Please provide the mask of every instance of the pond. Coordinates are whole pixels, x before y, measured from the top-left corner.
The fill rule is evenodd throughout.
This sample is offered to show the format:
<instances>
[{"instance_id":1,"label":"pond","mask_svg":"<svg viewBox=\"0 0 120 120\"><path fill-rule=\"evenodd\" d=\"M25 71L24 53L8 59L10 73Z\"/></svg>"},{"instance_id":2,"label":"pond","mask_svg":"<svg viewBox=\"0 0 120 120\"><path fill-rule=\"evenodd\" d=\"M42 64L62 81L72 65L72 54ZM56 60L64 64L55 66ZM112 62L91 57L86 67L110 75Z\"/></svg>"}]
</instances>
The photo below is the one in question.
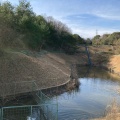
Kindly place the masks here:
<instances>
[{"instance_id":1,"label":"pond","mask_svg":"<svg viewBox=\"0 0 120 120\"><path fill-rule=\"evenodd\" d=\"M78 68L78 73L79 77L78 82L79 80L80 84L79 88L76 89L68 92L64 92L64 93L55 97L51 98L51 101L56 101L57 98L58 104L58 119L61 120L87 120L104 116L106 107L114 100L112 99L116 99L117 103L120 103L120 95L118 92L118 91L120 87L120 78L113 75L109 73L102 69L98 69L94 68L90 69L86 68L80 68L82 67Z\"/></svg>"},{"instance_id":2,"label":"pond","mask_svg":"<svg viewBox=\"0 0 120 120\"><path fill-rule=\"evenodd\" d=\"M78 81L80 84L76 89L66 92L65 91L65 87L64 90L61 86L60 90L62 90L57 94L60 94L45 100L44 102L51 105L49 107L53 109L53 114L57 112L57 106L52 106L51 102L52 103L56 103L56 99L57 100L58 106L58 120L88 120L101 117L104 116L107 105L110 105L114 98L120 105L120 78L102 69L94 68L88 68L79 66L78 68L77 66L78 78L79 78ZM10 118L11 116L14 118L20 119L25 120L28 118L32 117L36 120L40 120L40 109L36 109L36 106L33 110L32 114L31 114L29 109L27 110L26 108L18 109L14 109L14 111L10 109L10 111L6 111L6 108L4 112L5 119L6 118ZM4 104L5 102L5 106L32 105L38 105L33 97L34 96L28 96L28 93L27 96L25 95L19 97L8 102L7 101L3 101ZM16 114L16 110L17 112L19 114ZM48 111L43 111L45 112L49 111L47 110ZM53 94L55 94L54 91ZM38 104L41 105L41 103ZM2 103L2 100L1 102L0 103ZM22 112L22 117L21 115Z\"/></svg>"}]
</instances>

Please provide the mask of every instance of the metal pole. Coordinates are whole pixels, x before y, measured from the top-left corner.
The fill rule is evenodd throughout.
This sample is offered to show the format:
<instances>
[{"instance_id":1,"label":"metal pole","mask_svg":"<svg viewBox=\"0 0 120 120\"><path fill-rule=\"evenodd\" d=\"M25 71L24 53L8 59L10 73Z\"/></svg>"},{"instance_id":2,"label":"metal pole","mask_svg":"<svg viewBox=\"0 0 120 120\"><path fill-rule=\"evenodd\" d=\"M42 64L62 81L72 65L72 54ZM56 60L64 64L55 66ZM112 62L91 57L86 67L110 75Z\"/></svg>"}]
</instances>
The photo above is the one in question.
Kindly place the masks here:
<instances>
[{"instance_id":1,"label":"metal pole","mask_svg":"<svg viewBox=\"0 0 120 120\"><path fill-rule=\"evenodd\" d=\"M57 111L56 120L58 120L58 102L57 105Z\"/></svg>"},{"instance_id":2,"label":"metal pole","mask_svg":"<svg viewBox=\"0 0 120 120\"><path fill-rule=\"evenodd\" d=\"M31 120L32 120L32 105L31 107Z\"/></svg>"},{"instance_id":3,"label":"metal pole","mask_svg":"<svg viewBox=\"0 0 120 120\"><path fill-rule=\"evenodd\" d=\"M49 115L48 106L46 106L47 110L47 120L49 120Z\"/></svg>"},{"instance_id":4,"label":"metal pole","mask_svg":"<svg viewBox=\"0 0 120 120\"><path fill-rule=\"evenodd\" d=\"M3 120L3 108L1 108L1 120Z\"/></svg>"},{"instance_id":5,"label":"metal pole","mask_svg":"<svg viewBox=\"0 0 120 120\"><path fill-rule=\"evenodd\" d=\"M92 65L89 53L88 48L85 44L85 46L88 59L88 64L91 65Z\"/></svg>"}]
</instances>

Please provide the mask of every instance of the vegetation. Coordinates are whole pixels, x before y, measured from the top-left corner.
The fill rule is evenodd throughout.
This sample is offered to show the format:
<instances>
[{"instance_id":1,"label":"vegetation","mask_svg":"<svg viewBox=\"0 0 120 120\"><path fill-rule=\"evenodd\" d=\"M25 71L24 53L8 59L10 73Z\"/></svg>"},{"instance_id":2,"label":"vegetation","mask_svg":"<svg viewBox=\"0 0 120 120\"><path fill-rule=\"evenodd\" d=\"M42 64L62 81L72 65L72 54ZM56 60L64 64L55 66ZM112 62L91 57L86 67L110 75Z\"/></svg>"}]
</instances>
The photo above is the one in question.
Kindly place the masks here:
<instances>
[{"instance_id":1,"label":"vegetation","mask_svg":"<svg viewBox=\"0 0 120 120\"><path fill-rule=\"evenodd\" d=\"M120 32L115 32L111 34L104 34L103 36L97 35L96 35L92 40L93 45L120 45Z\"/></svg>"},{"instance_id":2,"label":"vegetation","mask_svg":"<svg viewBox=\"0 0 120 120\"><path fill-rule=\"evenodd\" d=\"M89 38L87 38L85 42L87 45L91 45L92 43L91 39Z\"/></svg>"},{"instance_id":3,"label":"vegetation","mask_svg":"<svg viewBox=\"0 0 120 120\"><path fill-rule=\"evenodd\" d=\"M120 111L118 103L117 105L115 98L112 103L106 107L105 113L105 117L96 119L93 120L120 120Z\"/></svg>"},{"instance_id":4,"label":"vegetation","mask_svg":"<svg viewBox=\"0 0 120 120\"><path fill-rule=\"evenodd\" d=\"M73 35L70 30L66 25L59 21L58 21L51 17L45 17L40 15L36 15L33 11L31 6L30 3L25 0L20 0L18 6L14 6L9 2L5 2L0 4L0 47L16 47L22 48L26 47L33 50L39 51L44 48L49 49L47 48L51 49L56 50L56 49L66 51L64 52L70 53L74 53L77 48L77 44L79 44L83 43L84 40L78 35L77 34Z\"/></svg>"},{"instance_id":5,"label":"vegetation","mask_svg":"<svg viewBox=\"0 0 120 120\"><path fill-rule=\"evenodd\" d=\"M108 53L117 54L115 55L120 54L120 45L119 47L120 43L120 32L115 32L111 34L105 34L101 36L100 35L96 35L92 40L92 44L95 45L106 45L107 48L107 46L111 48L109 49Z\"/></svg>"}]
</instances>

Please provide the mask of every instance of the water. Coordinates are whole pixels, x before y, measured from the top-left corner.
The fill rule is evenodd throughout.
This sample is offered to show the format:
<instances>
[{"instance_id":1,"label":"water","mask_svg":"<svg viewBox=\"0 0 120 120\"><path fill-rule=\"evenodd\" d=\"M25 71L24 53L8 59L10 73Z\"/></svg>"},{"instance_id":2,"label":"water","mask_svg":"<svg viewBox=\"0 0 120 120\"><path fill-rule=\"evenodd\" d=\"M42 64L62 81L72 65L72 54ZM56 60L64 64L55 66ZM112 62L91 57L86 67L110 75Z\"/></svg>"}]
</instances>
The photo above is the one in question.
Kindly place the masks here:
<instances>
[{"instance_id":1,"label":"water","mask_svg":"<svg viewBox=\"0 0 120 120\"><path fill-rule=\"evenodd\" d=\"M118 92L117 92L120 87L120 81L118 80L119 78L114 77L105 71L103 70L97 69L93 69L92 67L92 70L84 70L87 71L87 75L82 68L82 72L80 69L79 72L80 73L81 73L79 80L81 84L80 83L79 89L71 91L72 92L66 92L62 94L57 96L58 106L58 116L59 120L87 120L104 116L105 110L107 105L111 104L114 98L116 99L117 103L120 103L120 96ZM53 97L51 100L51 101L55 101L57 97ZM82 74L85 73L84 75Z\"/></svg>"},{"instance_id":2,"label":"water","mask_svg":"<svg viewBox=\"0 0 120 120\"><path fill-rule=\"evenodd\" d=\"M79 88L77 88L71 91L67 92L65 92L57 96L53 97L49 100L46 100L45 104L46 103L50 104L49 108L50 107L54 111L50 111L53 112L55 115L57 111L56 105L54 106L53 107L51 103L56 103L56 99L58 103L58 120L87 120L104 116L105 110L107 106L107 105L111 104L111 103L113 100L115 98L118 104L119 103L120 105L120 94L118 93L118 89L120 92L120 78L113 75L101 69L91 68L93 69L90 69L81 67L77 70L79 77L78 82L79 80L80 84ZM17 117L16 111L16 108L15 111L6 112L5 117L7 118L11 117L11 113L12 114L18 118L22 117L22 120L23 120L23 117L26 120L33 119L40 120L40 113L38 109L33 110L32 116L30 116L30 111L23 108L22 107L22 111L20 108L20 113ZM6 106L17 105L23 105L36 104L35 100L31 97L23 98L20 97L20 98L13 100L9 102L5 102L6 104ZM18 111L17 109L17 113L19 113L19 109ZM22 113L23 116L21 116Z\"/></svg>"}]
</instances>

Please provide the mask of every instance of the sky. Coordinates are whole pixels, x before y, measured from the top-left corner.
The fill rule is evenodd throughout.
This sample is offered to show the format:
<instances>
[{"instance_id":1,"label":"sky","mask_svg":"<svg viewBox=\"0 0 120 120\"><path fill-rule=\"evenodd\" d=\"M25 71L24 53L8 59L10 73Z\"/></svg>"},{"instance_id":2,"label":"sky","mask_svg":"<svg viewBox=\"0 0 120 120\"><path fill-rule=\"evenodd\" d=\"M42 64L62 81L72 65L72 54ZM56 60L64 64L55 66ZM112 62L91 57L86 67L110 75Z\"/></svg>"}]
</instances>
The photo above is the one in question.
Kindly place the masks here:
<instances>
[{"instance_id":1,"label":"sky","mask_svg":"<svg viewBox=\"0 0 120 120\"><path fill-rule=\"evenodd\" d=\"M97 34L101 35L103 34L116 32L120 31L120 0L26 0L30 2L34 12L38 15L51 16L56 19L66 24L71 30L73 34L77 33L78 34L82 37L85 38L92 38ZM13 5L17 5L19 0L7 0L10 1ZM1 0L4 1L6 0Z\"/></svg>"}]
</instances>

